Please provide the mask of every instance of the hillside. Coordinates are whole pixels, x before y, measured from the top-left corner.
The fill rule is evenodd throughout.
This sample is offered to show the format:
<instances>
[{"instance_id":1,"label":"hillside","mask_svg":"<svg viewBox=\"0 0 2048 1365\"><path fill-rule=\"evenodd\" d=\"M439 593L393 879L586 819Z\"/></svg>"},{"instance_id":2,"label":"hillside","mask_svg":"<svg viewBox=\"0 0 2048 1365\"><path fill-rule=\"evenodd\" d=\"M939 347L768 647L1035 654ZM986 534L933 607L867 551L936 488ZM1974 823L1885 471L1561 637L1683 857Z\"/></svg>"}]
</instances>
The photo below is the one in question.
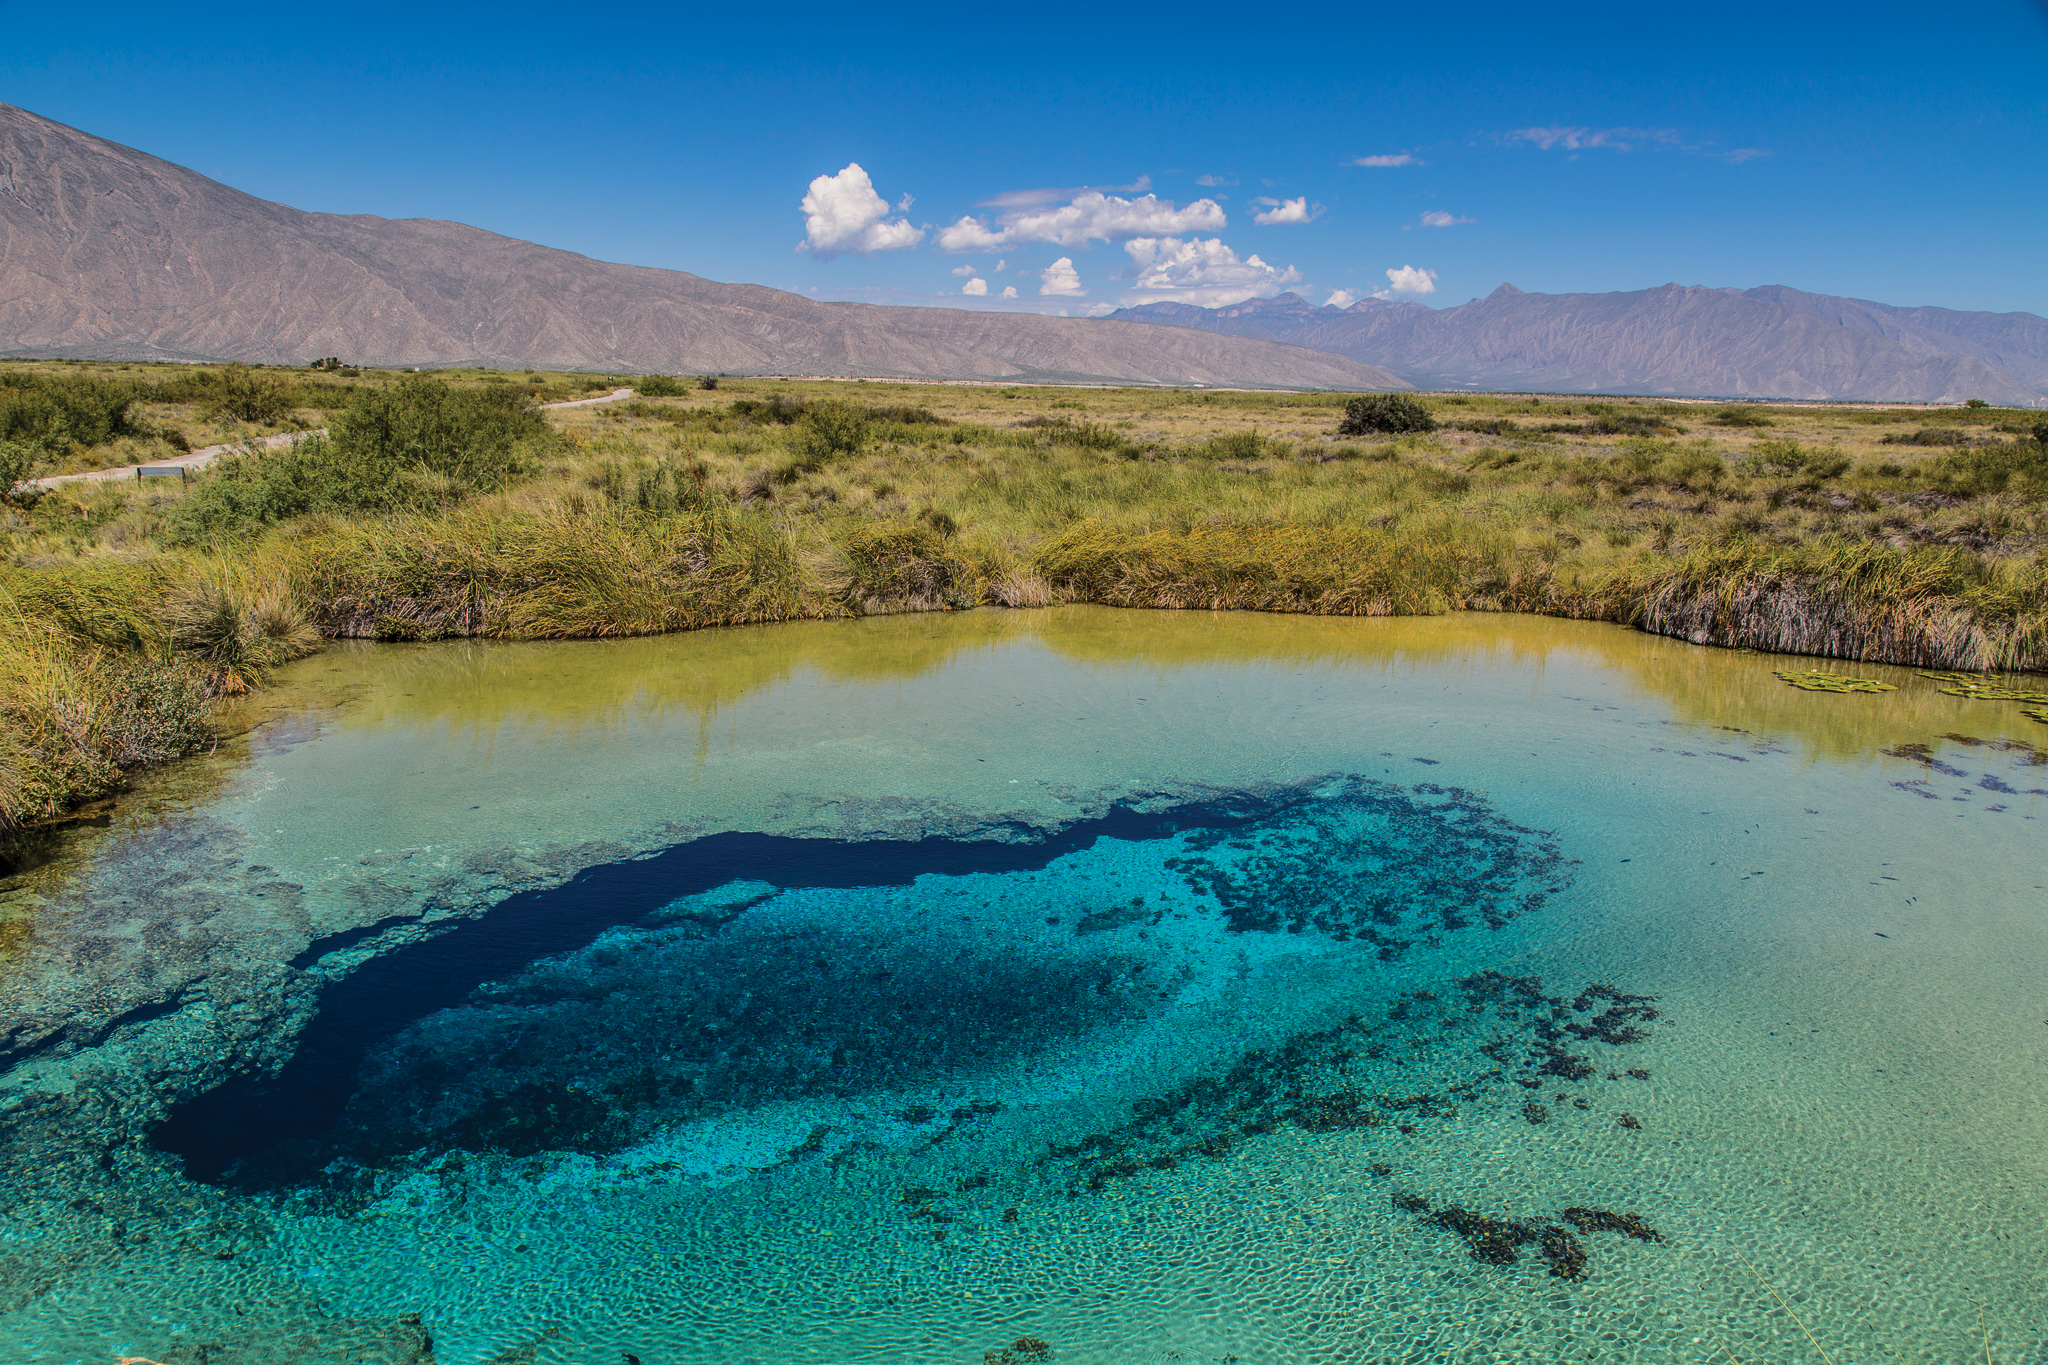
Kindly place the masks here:
<instances>
[{"instance_id":1,"label":"hillside","mask_svg":"<svg viewBox=\"0 0 2048 1365\"><path fill-rule=\"evenodd\" d=\"M1098 320L817 302L766 287L719 283L677 271L613 264L444 221L310 213L257 199L179 166L0 104L0 354L130 359L224 359L286 364L332 354L370 365L538 367L632 373L782 374L1380 389L1407 387L1384 371L1333 355L1254 340Z\"/></svg>"},{"instance_id":2,"label":"hillside","mask_svg":"<svg viewBox=\"0 0 2048 1365\"><path fill-rule=\"evenodd\" d=\"M1316 307L1292 293L1215 310L1165 303L1121 310L1112 317L1314 347L1380 366L1417 385L1433 388L1874 401L1957 401L1976 396L1998 404L2034 406L2048 386L2048 322L2028 314L1961 313L1939 309L1896 309L1774 287L1746 292L1672 284L1644 291L1559 295L1530 294L1504 284L1487 298L1446 309L1368 299L1346 308Z\"/></svg>"}]
</instances>

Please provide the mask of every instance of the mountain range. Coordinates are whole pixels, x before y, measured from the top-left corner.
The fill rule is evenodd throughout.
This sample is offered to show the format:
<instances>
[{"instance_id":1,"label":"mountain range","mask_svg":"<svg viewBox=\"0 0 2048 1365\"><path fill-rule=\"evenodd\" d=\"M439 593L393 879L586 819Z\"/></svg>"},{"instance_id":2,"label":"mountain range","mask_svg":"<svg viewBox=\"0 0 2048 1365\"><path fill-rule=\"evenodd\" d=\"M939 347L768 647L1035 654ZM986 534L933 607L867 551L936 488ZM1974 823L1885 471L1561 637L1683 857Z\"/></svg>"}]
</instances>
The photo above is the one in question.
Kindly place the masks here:
<instances>
[{"instance_id":1,"label":"mountain range","mask_svg":"<svg viewBox=\"0 0 2048 1365\"><path fill-rule=\"evenodd\" d=\"M1630 292L1542 295L1503 285L1486 298L1448 309L1376 299L1319 307L1292 293L1218 309L1158 302L1091 319L818 301L768 287L711 281L685 272L609 263L447 221L313 213L261 200L163 160L0 103L0 355L296 363L331 354L369 365L530 367L627 373L700 373L1387 390L1425 388L1886 401L1963 401L2040 406L2048 392L2048 320L2029 314L1902 308L1772 286L1746 290L1676 286Z\"/></svg>"},{"instance_id":2,"label":"mountain range","mask_svg":"<svg viewBox=\"0 0 2048 1365\"><path fill-rule=\"evenodd\" d=\"M1954 402L1976 397L2001 405L2038 406L2048 391L2048 320L2031 314L1897 307L1773 286L1745 290L1671 285L1641 291L1545 295L1504 284L1485 298L1442 310L1410 302L1363 299L1347 307L1317 306L1291 293L1216 309L1161 302L1120 310L1110 317L1286 342L1365 359L1423 388L1839 400Z\"/></svg>"},{"instance_id":3,"label":"mountain range","mask_svg":"<svg viewBox=\"0 0 2048 1365\"><path fill-rule=\"evenodd\" d=\"M444 221L310 213L254 198L192 171L21 110L0 104L0 354L148 360L231 360L291 364L330 354L370 365L533 367L630 373L703 373L1214 385L1371 390L1409 387L1380 369L1329 353L1247 338L1123 322L815 301L766 287L710 281L684 272L614 264Z\"/></svg>"}]
</instances>

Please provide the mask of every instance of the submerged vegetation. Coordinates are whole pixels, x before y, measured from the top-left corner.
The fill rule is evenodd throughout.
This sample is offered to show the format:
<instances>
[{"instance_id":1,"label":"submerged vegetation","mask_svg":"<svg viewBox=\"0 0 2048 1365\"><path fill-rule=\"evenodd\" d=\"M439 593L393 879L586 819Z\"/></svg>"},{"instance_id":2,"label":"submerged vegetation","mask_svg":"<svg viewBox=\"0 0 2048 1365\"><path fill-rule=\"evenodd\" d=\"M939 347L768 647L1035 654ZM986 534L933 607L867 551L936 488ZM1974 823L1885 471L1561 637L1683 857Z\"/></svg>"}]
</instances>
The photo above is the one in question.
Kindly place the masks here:
<instances>
[{"instance_id":1,"label":"submerged vegetation","mask_svg":"<svg viewBox=\"0 0 2048 1365\"><path fill-rule=\"evenodd\" d=\"M610 390L609 377L465 370L417 377L330 362L303 369L33 363L0 368L0 476L9 479L0 650L8 655L2 822L45 820L117 785L122 771L205 743L205 709L327 638L600 638L758 621L1076 601L1128 607L1234 609L1377 616L1496 609L1611 621L1702 643L1988 674L2048 669L2048 422L2030 411L1690 404L1649 400L1029 388L643 377L628 401L543 414L537 404ZM232 454L195 480L26 487L21 478L153 459L211 442L319 428L290 446Z\"/></svg>"}]
</instances>

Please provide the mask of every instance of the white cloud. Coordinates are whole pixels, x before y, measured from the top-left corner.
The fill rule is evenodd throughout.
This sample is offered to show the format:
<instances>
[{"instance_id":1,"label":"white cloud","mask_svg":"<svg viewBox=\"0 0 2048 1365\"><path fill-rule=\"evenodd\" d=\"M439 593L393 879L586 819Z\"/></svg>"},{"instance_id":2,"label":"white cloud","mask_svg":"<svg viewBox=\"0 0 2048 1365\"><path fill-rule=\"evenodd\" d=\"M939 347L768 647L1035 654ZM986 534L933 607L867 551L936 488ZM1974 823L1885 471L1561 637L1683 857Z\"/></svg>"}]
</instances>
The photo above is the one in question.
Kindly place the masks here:
<instances>
[{"instance_id":1,"label":"white cloud","mask_svg":"<svg viewBox=\"0 0 2048 1365\"><path fill-rule=\"evenodd\" d=\"M985 296L988 292L988 286L985 279L977 277L969 279L961 289L962 295L977 296Z\"/></svg>"},{"instance_id":2,"label":"white cloud","mask_svg":"<svg viewBox=\"0 0 2048 1365\"><path fill-rule=\"evenodd\" d=\"M1252 203L1269 206L1254 214L1254 222L1259 225L1278 225L1305 224L1320 214L1321 208L1319 204L1312 212L1305 197L1285 201L1262 197Z\"/></svg>"},{"instance_id":3,"label":"white cloud","mask_svg":"<svg viewBox=\"0 0 2048 1365\"><path fill-rule=\"evenodd\" d=\"M1651 129L1628 127L1596 129L1585 126L1559 126L1523 127L1506 135L1508 143L1525 142L1544 150L1559 148L1573 150L1604 148L1626 152L1646 144L1674 146L1686 150L1696 150L1683 142L1675 128Z\"/></svg>"},{"instance_id":4,"label":"white cloud","mask_svg":"<svg viewBox=\"0 0 2048 1365\"><path fill-rule=\"evenodd\" d=\"M1451 226L1471 223L1476 221L1469 217L1455 216L1442 210L1432 210L1421 213L1419 226L1433 228L1447 228ZM1409 225L1405 230L1418 225Z\"/></svg>"},{"instance_id":5,"label":"white cloud","mask_svg":"<svg viewBox=\"0 0 2048 1365\"><path fill-rule=\"evenodd\" d=\"M1084 296L1087 291L1083 288L1071 258L1062 256L1039 274L1042 282L1038 292L1042 295L1067 296Z\"/></svg>"},{"instance_id":6,"label":"white cloud","mask_svg":"<svg viewBox=\"0 0 2048 1365\"><path fill-rule=\"evenodd\" d=\"M1124 247L1139 272L1134 286L1122 296L1125 305L1169 300L1205 306L1224 306L1255 297L1269 297L1301 277L1293 267L1278 271L1254 254L1242 260L1218 238L1186 240L1173 237L1145 238L1128 241Z\"/></svg>"},{"instance_id":7,"label":"white cloud","mask_svg":"<svg viewBox=\"0 0 2048 1365\"><path fill-rule=\"evenodd\" d=\"M1014 299L1018 297L1018 290L1013 286L1005 286L1000 297L1007 299Z\"/></svg>"},{"instance_id":8,"label":"white cloud","mask_svg":"<svg viewBox=\"0 0 2048 1365\"><path fill-rule=\"evenodd\" d=\"M1415 157L1407 153L1383 154L1354 157L1349 164L1363 167L1380 168L1400 167L1423 164Z\"/></svg>"},{"instance_id":9,"label":"white cloud","mask_svg":"<svg viewBox=\"0 0 2048 1365\"><path fill-rule=\"evenodd\" d=\"M1206 188L1227 187L1237 184L1237 180L1233 177L1229 177L1213 174L1205 174L1195 178L1195 184Z\"/></svg>"},{"instance_id":10,"label":"white cloud","mask_svg":"<svg viewBox=\"0 0 2048 1365\"><path fill-rule=\"evenodd\" d=\"M951 274L956 277L968 277L976 274L976 267L969 265L962 265L951 270Z\"/></svg>"},{"instance_id":11,"label":"white cloud","mask_svg":"<svg viewBox=\"0 0 2048 1365\"><path fill-rule=\"evenodd\" d=\"M815 177L801 205L806 221L806 241L798 246L824 258L848 252L865 253L914 247L923 237L923 231L900 219L888 220L889 204L876 193L868 174L858 163L851 163L838 174Z\"/></svg>"},{"instance_id":12,"label":"white cloud","mask_svg":"<svg viewBox=\"0 0 2048 1365\"><path fill-rule=\"evenodd\" d=\"M1389 281L1389 289L1375 292L1373 297L1386 298L1399 296L1420 297L1437 292L1437 273L1432 270L1404 265L1396 268L1389 268L1384 272Z\"/></svg>"},{"instance_id":13,"label":"white cloud","mask_svg":"<svg viewBox=\"0 0 2048 1365\"><path fill-rule=\"evenodd\" d=\"M1343 309L1348 308L1357 301L1358 296L1351 291L1339 289L1333 292L1325 301L1325 306Z\"/></svg>"},{"instance_id":14,"label":"white cloud","mask_svg":"<svg viewBox=\"0 0 2048 1365\"><path fill-rule=\"evenodd\" d=\"M995 273L1001 273L1006 269L1007 261L999 258L994 268Z\"/></svg>"},{"instance_id":15,"label":"white cloud","mask_svg":"<svg viewBox=\"0 0 2048 1365\"><path fill-rule=\"evenodd\" d=\"M941 250L952 252L985 251L1027 242L1042 242L1077 248L1092 240L1112 241L1223 228L1228 224L1222 208L1213 199L1199 199L1182 208L1148 193L1131 200L1089 189L1058 207L1019 207L1002 213L994 229L984 220L966 215L939 231L936 241Z\"/></svg>"}]
</instances>

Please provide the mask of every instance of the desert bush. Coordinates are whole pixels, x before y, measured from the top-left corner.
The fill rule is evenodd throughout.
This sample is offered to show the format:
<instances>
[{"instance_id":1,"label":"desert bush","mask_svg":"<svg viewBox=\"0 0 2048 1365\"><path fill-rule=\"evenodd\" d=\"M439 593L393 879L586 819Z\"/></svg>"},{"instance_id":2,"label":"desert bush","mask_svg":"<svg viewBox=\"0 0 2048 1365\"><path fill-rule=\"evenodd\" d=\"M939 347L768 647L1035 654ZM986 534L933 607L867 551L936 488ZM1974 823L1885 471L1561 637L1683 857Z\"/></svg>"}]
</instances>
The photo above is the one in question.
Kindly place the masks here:
<instances>
[{"instance_id":1,"label":"desert bush","mask_svg":"<svg viewBox=\"0 0 2048 1365\"><path fill-rule=\"evenodd\" d=\"M2034 497L2048 495L2048 443L2035 440L2006 442L1968 449L1960 449L1933 459L1924 471L1931 485L1942 492L1960 496L1986 496L2010 491Z\"/></svg>"},{"instance_id":2,"label":"desert bush","mask_svg":"<svg viewBox=\"0 0 2048 1365\"><path fill-rule=\"evenodd\" d=\"M1338 428L1338 435L1397 434L1434 431L1437 424L1427 407L1411 395L1396 393L1377 393L1358 396L1348 401Z\"/></svg>"},{"instance_id":3,"label":"desert bush","mask_svg":"<svg viewBox=\"0 0 2048 1365\"><path fill-rule=\"evenodd\" d=\"M1922 427L1910 432L1899 432L1887 433L1881 440L1886 444L1940 447L1949 447L1967 445L1971 438L1970 433L1962 428L1952 427Z\"/></svg>"},{"instance_id":4,"label":"desert bush","mask_svg":"<svg viewBox=\"0 0 2048 1365\"><path fill-rule=\"evenodd\" d=\"M31 478L39 460L39 449L26 441L0 440L0 500L11 498L18 486Z\"/></svg>"},{"instance_id":5,"label":"desert bush","mask_svg":"<svg viewBox=\"0 0 2048 1365\"><path fill-rule=\"evenodd\" d=\"M74 444L95 446L131 432L127 410L141 393L136 384L69 375L43 376L17 371L0 372L0 440L40 450L61 451Z\"/></svg>"},{"instance_id":6,"label":"desert bush","mask_svg":"<svg viewBox=\"0 0 2048 1365\"><path fill-rule=\"evenodd\" d=\"M652 375L639 378L634 383L634 389L637 394L648 397L670 397L679 396L687 392L688 388L684 381L673 377L661 375Z\"/></svg>"},{"instance_id":7,"label":"desert bush","mask_svg":"<svg viewBox=\"0 0 2048 1365\"><path fill-rule=\"evenodd\" d=\"M733 402L729 410L733 415L746 418L758 424L792 425L810 410L811 404L792 393L778 393L769 398L758 400L738 399Z\"/></svg>"},{"instance_id":8,"label":"desert bush","mask_svg":"<svg viewBox=\"0 0 2048 1365\"><path fill-rule=\"evenodd\" d=\"M228 365L220 374L220 396L214 408L216 414L255 424L266 425L279 423L296 407L293 387L279 377L240 365Z\"/></svg>"},{"instance_id":9,"label":"desert bush","mask_svg":"<svg viewBox=\"0 0 2048 1365\"><path fill-rule=\"evenodd\" d=\"M1711 419L1715 425L1733 428L1766 428L1774 425L1773 421L1764 413L1753 408L1732 406L1717 410Z\"/></svg>"},{"instance_id":10,"label":"desert bush","mask_svg":"<svg viewBox=\"0 0 2048 1365\"><path fill-rule=\"evenodd\" d=\"M387 388L363 389L333 425L333 444L339 457L362 465L372 480L393 481L401 471L422 470L450 478L471 491L497 490L530 468L535 453L554 438L545 418L528 393L512 388L458 392L430 376L410 376Z\"/></svg>"}]
</instances>

